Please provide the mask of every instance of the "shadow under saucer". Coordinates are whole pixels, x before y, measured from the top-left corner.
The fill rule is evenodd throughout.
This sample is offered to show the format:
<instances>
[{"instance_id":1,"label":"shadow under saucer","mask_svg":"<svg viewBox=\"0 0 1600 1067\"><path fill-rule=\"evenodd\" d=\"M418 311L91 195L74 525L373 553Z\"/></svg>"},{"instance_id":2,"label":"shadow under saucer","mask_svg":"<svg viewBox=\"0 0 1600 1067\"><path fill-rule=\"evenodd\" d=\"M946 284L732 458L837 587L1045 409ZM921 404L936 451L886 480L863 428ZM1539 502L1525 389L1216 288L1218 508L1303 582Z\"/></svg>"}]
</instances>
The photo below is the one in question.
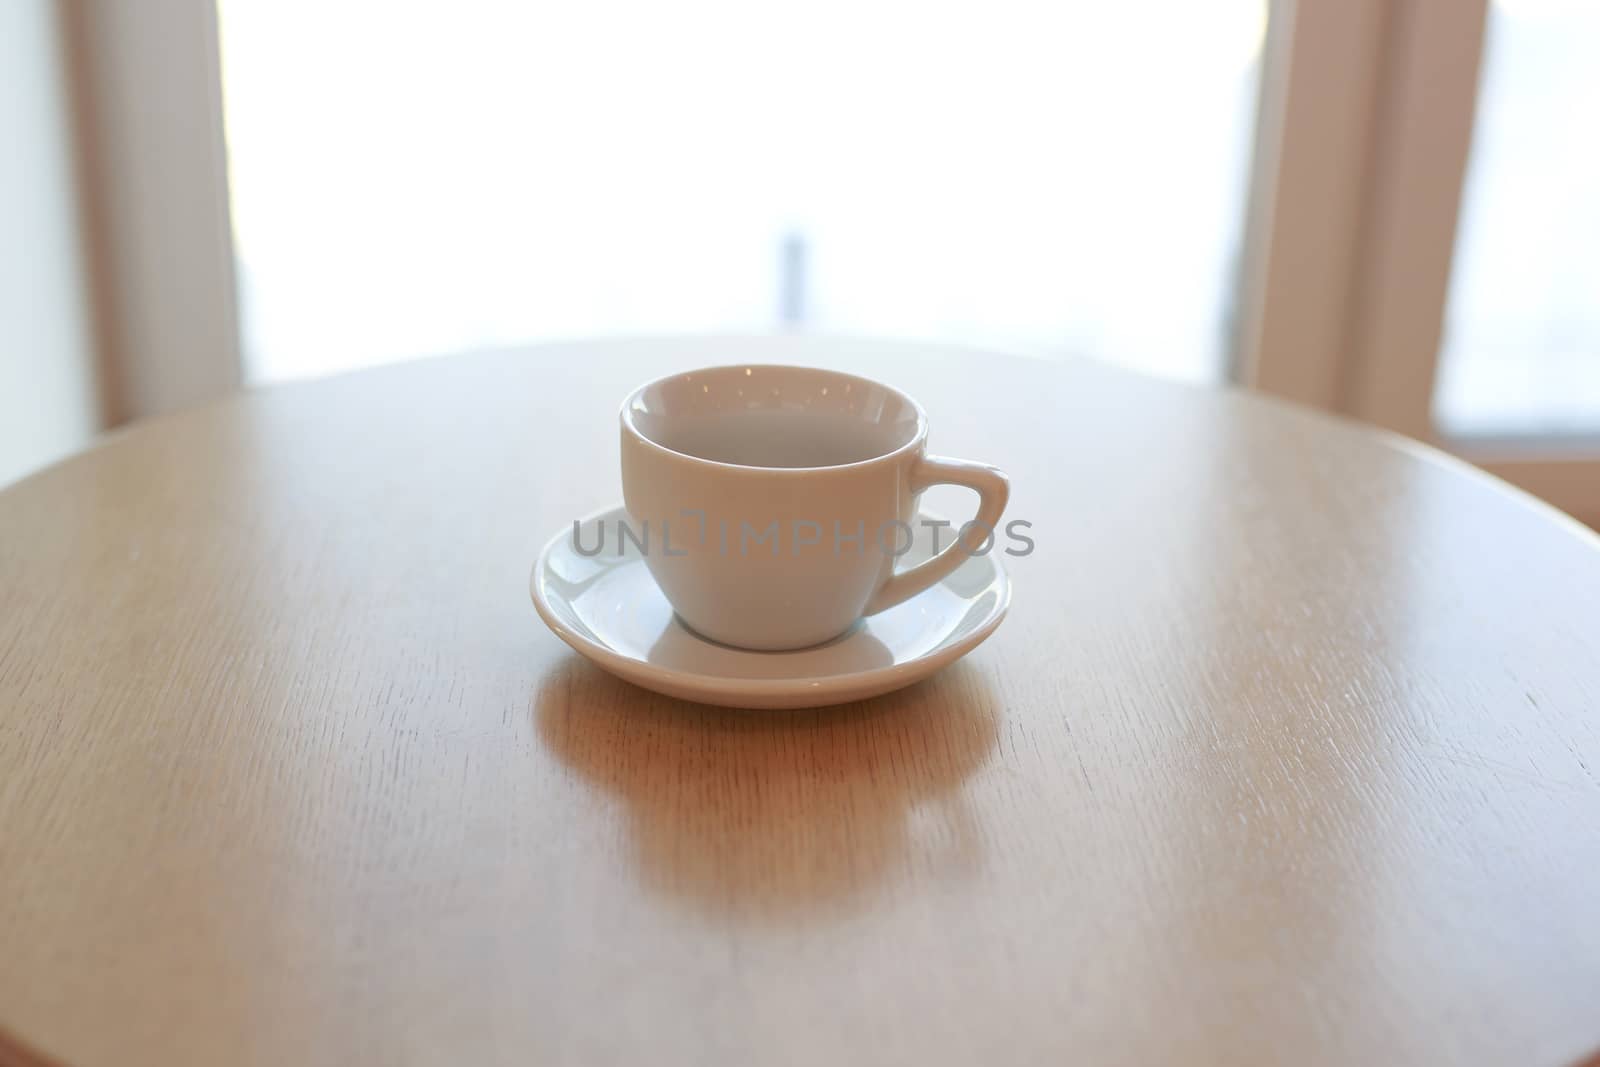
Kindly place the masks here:
<instances>
[{"instance_id":1,"label":"shadow under saucer","mask_svg":"<svg viewBox=\"0 0 1600 1067\"><path fill-rule=\"evenodd\" d=\"M555 758L620 805L631 850L626 856L642 886L722 920L750 922L835 917L858 910L914 867L920 879L969 877L982 867L982 840L964 796L964 785L991 757L1000 734L998 700L979 671L960 663L919 685L867 701L821 709L734 711L647 694L573 658L551 673L534 696L537 735Z\"/></svg>"}]
</instances>

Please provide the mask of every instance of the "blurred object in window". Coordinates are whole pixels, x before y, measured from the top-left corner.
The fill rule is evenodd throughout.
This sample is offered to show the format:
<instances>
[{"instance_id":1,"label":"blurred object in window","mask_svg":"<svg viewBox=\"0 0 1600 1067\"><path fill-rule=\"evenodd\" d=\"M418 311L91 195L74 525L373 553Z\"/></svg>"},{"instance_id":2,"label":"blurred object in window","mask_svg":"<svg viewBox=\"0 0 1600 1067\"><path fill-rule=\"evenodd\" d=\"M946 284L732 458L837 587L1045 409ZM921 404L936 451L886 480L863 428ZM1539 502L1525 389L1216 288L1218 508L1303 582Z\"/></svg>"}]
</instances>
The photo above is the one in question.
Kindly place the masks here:
<instances>
[{"instance_id":1,"label":"blurred object in window","mask_svg":"<svg viewBox=\"0 0 1600 1067\"><path fill-rule=\"evenodd\" d=\"M1600 7L1591 0L1498 0L1491 6L1474 145L1463 204L1435 405L1439 428L1450 437L1600 433L1600 141L1593 129L1600 102Z\"/></svg>"},{"instance_id":2,"label":"blurred object in window","mask_svg":"<svg viewBox=\"0 0 1600 1067\"><path fill-rule=\"evenodd\" d=\"M976 342L1041 353L1084 353L1168 376L1202 382L1223 378L1254 120L1266 0L1143 0L1003 0L985 5L845 0L552 3L221 0L224 83L247 378L263 382L460 349L582 335L800 329Z\"/></svg>"}]
</instances>

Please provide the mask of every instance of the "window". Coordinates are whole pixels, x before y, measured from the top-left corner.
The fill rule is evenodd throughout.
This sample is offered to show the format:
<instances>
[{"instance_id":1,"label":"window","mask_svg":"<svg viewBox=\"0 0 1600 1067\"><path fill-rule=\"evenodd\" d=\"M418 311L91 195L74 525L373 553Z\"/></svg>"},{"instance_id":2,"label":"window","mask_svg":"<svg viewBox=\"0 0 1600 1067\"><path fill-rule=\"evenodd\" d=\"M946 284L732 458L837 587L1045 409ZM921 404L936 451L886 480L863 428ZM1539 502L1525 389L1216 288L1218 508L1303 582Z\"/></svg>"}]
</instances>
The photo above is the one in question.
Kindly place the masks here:
<instances>
[{"instance_id":1,"label":"window","mask_svg":"<svg viewBox=\"0 0 1600 1067\"><path fill-rule=\"evenodd\" d=\"M246 380L272 381L434 353L583 335L790 328L975 342L1042 354L1082 353L1184 380L1219 380L1225 371L1266 11L1265 0L999 1L982 5L844 0L553 3L225 0L220 5L225 110Z\"/></svg>"},{"instance_id":2,"label":"window","mask_svg":"<svg viewBox=\"0 0 1600 1067\"><path fill-rule=\"evenodd\" d=\"M177 408L246 381L266 382L424 355L577 336L791 329L949 340L1050 355L1082 354L1192 382L1230 379L1444 445L1585 519L1600 524L1597 280L1594 137L1596 6L1587 0L1271 0L1215 0L996 0L995 4L742 0L403 3L374 0L175 0L152 11L96 6L87 61L105 129L87 135L114 180L101 189L124 274L110 290L131 313L110 316L124 417ZM237 274L243 328L233 330L232 274ZM224 116L231 175L218 162ZM223 101L211 58L220 36Z\"/></svg>"},{"instance_id":3,"label":"window","mask_svg":"<svg viewBox=\"0 0 1600 1067\"><path fill-rule=\"evenodd\" d=\"M1589 125L1600 111L1600 7L1587 0L1498 0L1490 9L1482 81L1447 316L1435 412L1441 430L1452 438L1600 433L1600 138Z\"/></svg>"}]
</instances>

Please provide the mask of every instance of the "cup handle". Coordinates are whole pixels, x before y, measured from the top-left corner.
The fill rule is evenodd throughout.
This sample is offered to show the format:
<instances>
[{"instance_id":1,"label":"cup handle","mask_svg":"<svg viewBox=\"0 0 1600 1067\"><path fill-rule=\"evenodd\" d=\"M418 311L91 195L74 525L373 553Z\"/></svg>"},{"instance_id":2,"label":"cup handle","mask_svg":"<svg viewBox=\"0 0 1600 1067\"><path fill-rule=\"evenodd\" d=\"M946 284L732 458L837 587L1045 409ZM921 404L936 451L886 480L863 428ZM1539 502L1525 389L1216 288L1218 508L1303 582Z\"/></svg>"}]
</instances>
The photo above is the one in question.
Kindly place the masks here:
<instances>
[{"instance_id":1,"label":"cup handle","mask_svg":"<svg viewBox=\"0 0 1600 1067\"><path fill-rule=\"evenodd\" d=\"M959 537L931 558L910 569L891 576L868 601L863 614L872 615L900 603L932 586L952 573L983 541L997 536L999 521L1009 498L1009 482L1004 473L994 467L970 461L923 455L910 471L911 491L916 495L937 484L955 484L973 489L979 494L979 507L965 547Z\"/></svg>"}]
</instances>

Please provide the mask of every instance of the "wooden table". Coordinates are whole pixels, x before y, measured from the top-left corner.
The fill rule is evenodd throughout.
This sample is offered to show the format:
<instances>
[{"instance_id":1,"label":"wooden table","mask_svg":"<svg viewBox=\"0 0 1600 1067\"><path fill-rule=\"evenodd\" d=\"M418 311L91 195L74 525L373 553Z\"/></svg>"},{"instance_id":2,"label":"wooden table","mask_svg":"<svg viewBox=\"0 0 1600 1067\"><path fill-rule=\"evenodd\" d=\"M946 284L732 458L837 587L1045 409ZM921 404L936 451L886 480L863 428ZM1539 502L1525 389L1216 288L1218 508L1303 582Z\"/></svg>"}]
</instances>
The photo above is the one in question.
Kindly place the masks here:
<instances>
[{"instance_id":1,"label":"wooden table","mask_svg":"<svg viewBox=\"0 0 1600 1067\"><path fill-rule=\"evenodd\" d=\"M1095 367L907 347L772 340L565 346L417 364L261 392L141 426L0 496L0 1060L91 1065L222 1064L1570 1064L1600 1049L1600 539L1523 495L1427 449L1252 396L1166 385ZM1034 523L1035 554L1010 561L1014 612L991 641L932 681L883 699L826 711L742 714L661 699L599 673L543 629L527 601L527 572L539 544L573 517L617 502L615 405L631 384L678 367L746 359L820 362L888 379L925 400L937 451L995 462L1013 475L1012 516Z\"/></svg>"}]
</instances>

